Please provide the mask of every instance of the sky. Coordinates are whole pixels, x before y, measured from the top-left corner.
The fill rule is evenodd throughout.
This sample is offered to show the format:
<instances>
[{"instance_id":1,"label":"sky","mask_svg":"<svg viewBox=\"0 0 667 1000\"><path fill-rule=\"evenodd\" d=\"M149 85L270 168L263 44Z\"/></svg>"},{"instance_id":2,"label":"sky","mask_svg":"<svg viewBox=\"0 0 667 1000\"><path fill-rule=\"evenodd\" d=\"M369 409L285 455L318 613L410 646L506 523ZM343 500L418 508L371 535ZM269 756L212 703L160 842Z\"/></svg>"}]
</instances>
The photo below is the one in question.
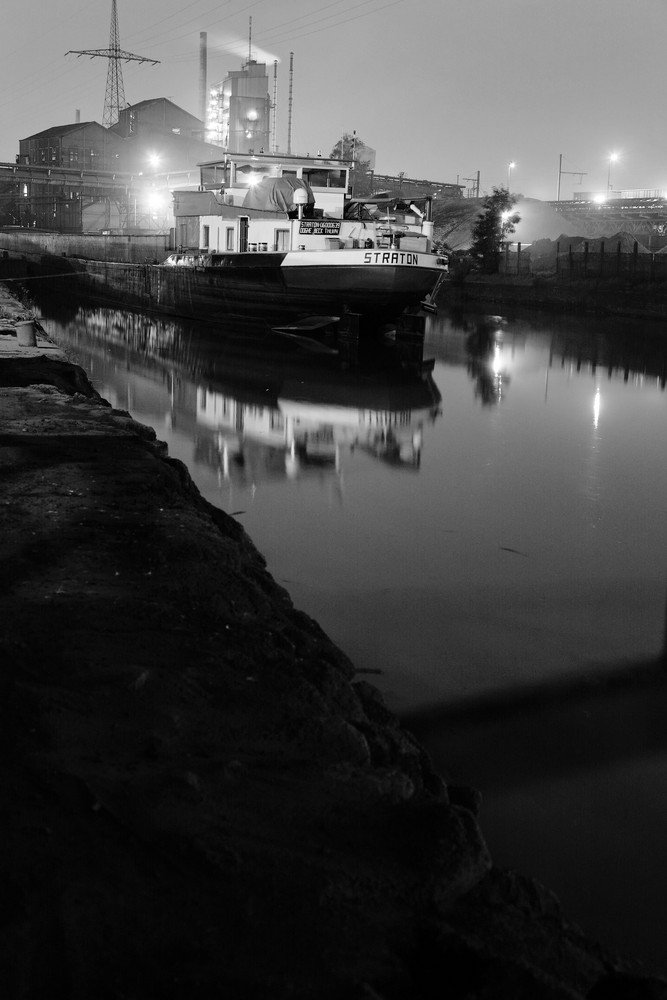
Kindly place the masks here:
<instances>
[{"instance_id":1,"label":"sky","mask_svg":"<svg viewBox=\"0 0 667 1000\"><path fill-rule=\"evenodd\" d=\"M510 183L511 191L543 200L555 200L560 172L561 199L579 192L629 189L667 189L667 132L662 121L665 90L664 47L667 34L667 0L434 0L117 0L120 45L123 50L159 61L157 66L132 61L121 63L127 103L165 96L192 114L199 114L200 32L207 32L207 84L217 83L247 60L252 18L252 57L269 65L269 93L273 97L273 62L278 59L277 138L280 148L287 148L290 52L293 56L292 95L292 153L329 154L343 132L353 132L376 151L376 172L469 185L479 170L481 192ZM3 28L0 38L0 162L14 162L20 139L55 125L91 120L102 123L108 60L66 54L69 50L109 48L112 0L2 0Z\"/></svg>"}]
</instances>

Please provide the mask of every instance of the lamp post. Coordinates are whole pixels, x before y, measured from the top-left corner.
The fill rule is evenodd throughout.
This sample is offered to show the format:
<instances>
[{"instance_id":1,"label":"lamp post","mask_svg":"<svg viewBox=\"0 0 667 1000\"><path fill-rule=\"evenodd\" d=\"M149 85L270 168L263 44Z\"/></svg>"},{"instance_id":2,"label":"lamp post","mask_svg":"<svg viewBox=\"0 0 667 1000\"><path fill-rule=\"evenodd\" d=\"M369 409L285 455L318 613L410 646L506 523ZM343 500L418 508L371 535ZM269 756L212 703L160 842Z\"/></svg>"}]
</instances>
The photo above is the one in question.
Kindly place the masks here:
<instances>
[{"instance_id":1,"label":"lamp post","mask_svg":"<svg viewBox=\"0 0 667 1000\"><path fill-rule=\"evenodd\" d=\"M510 190L510 186L511 172L516 165L514 161L508 162L507 179L507 187L508 193Z\"/></svg>"},{"instance_id":2,"label":"lamp post","mask_svg":"<svg viewBox=\"0 0 667 1000\"><path fill-rule=\"evenodd\" d=\"M618 160L618 153L611 153L609 157L608 172L607 190L608 194L612 189L611 180L611 168L612 164Z\"/></svg>"}]
</instances>

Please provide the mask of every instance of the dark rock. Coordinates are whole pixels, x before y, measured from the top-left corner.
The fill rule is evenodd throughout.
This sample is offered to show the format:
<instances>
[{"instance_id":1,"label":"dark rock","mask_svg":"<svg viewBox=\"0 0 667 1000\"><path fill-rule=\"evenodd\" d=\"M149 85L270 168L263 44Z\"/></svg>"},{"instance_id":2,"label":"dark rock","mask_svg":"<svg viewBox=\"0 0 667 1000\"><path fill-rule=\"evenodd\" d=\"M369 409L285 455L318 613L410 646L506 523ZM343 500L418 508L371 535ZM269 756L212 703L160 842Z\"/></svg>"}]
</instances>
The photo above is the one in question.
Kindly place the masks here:
<instances>
[{"instance_id":1,"label":"dark rock","mask_svg":"<svg viewBox=\"0 0 667 1000\"><path fill-rule=\"evenodd\" d=\"M628 973L614 972L605 976L595 984L588 995L587 1000L667 1000L667 984L664 980L653 978L643 978Z\"/></svg>"},{"instance_id":2,"label":"dark rock","mask_svg":"<svg viewBox=\"0 0 667 1000\"><path fill-rule=\"evenodd\" d=\"M447 787L450 802L454 805L464 808L471 812L475 817L479 816L482 805L482 797L481 792L471 786L453 785L449 784Z\"/></svg>"}]
</instances>

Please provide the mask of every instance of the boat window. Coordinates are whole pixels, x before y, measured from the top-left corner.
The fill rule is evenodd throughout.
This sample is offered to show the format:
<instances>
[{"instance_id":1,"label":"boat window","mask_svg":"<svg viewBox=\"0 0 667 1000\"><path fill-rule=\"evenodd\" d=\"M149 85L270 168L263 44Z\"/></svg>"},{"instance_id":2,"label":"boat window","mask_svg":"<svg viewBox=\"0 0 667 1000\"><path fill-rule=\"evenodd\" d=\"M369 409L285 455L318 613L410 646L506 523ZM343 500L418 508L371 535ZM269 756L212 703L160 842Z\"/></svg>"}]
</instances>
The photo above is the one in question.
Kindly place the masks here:
<instances>
[{"instance_id":1,"label":"boat window","mask_svg":"<svg viewBox=\"0 0 667 1000\"><path fill-rule=\"evenodd\" d=\"M275 238L274 245L276 251L285 251L289 250L289 245L290 231L287 229L275 229Z\"/></svg>"},{"instance_id":2,"label":"boat window","mask_svg":"<svg viewBox=\"0 0 667 1000\"><path fill-rule=\"evenodd\" d=\"M253 186L259 182L263 177L271 174L271 168L260 166L253 164L248 164L241 166L236 166L235 183L241 186Z\"/></svg>"},{"instance_id":3,"label":"boat window","mask_svg":"<svg viewBox=\"0 0 667 1000\"><path fill-rule=\"evenodd\" d=\"M303 173L303 178L311 187L342 188L346 187L346 172L341 170L311 169L304 168Z\"/></svg>"},{"instance_id":4,"label":"boat window","mask_svg":"<svg viewBox=\"0 0 667 1000\"><path fill-rule=\"evenodd\" d=\"M239 253L245 253L248 251L249 217L246 216L239 216Z\"/></svg>"},{"instance_id":5,"label":"boat window","mask_svg":"<svg viewBox=\"0 0 667 1000\"><path fill-rule=\"evenodd\" d=\"M208 250L210 243L210 225L203 225L202 230L202 247Z\"/></svg>"},{"instance_id":6,"label":"boat window","mask_svg":"<svg viewBox=\"0 0 667 1000\"><path fill-rule=\"evenodd\" d=\"M230 251L234 250L234 227L226 227L226 250Z\"/></svg>"}]
</instances>

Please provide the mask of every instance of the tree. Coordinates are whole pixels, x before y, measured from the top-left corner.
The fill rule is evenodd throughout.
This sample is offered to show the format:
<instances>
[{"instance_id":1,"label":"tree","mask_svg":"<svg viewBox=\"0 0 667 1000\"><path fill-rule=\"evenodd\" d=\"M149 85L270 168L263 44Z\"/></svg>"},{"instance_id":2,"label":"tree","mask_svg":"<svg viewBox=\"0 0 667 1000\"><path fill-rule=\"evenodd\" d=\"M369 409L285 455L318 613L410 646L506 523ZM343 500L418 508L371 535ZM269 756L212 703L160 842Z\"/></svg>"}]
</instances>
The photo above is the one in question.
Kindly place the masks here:
<instances>
[{"instance_id":1,"label":"tree","mask_svg":"<svg viewBox=\"0 0 667 1000\"><path fill-rule=\"evenodd\" d=\"M353 166L351 172L351 188L354 195L360 197L372 193L372 182L375 152L369 147L354 132L350 134L345 132L332 149L330 155L333 158L353 161Z\"/></svg>"},{"instance_id":2,"label":"tree","mask_svg":"<svg viewBox=\"0 0 667 1000\"><path fill-rule=\"evenodd\" d=\"M494 188L493 193L484 200L480 214L473 227L471 252L478 260L484 273L494 273L498 272L501 248L508 235L514 233L516 224L520 221L520 215L511 211L517 199L505 188Z\"/></svg>"}]
</instances>

